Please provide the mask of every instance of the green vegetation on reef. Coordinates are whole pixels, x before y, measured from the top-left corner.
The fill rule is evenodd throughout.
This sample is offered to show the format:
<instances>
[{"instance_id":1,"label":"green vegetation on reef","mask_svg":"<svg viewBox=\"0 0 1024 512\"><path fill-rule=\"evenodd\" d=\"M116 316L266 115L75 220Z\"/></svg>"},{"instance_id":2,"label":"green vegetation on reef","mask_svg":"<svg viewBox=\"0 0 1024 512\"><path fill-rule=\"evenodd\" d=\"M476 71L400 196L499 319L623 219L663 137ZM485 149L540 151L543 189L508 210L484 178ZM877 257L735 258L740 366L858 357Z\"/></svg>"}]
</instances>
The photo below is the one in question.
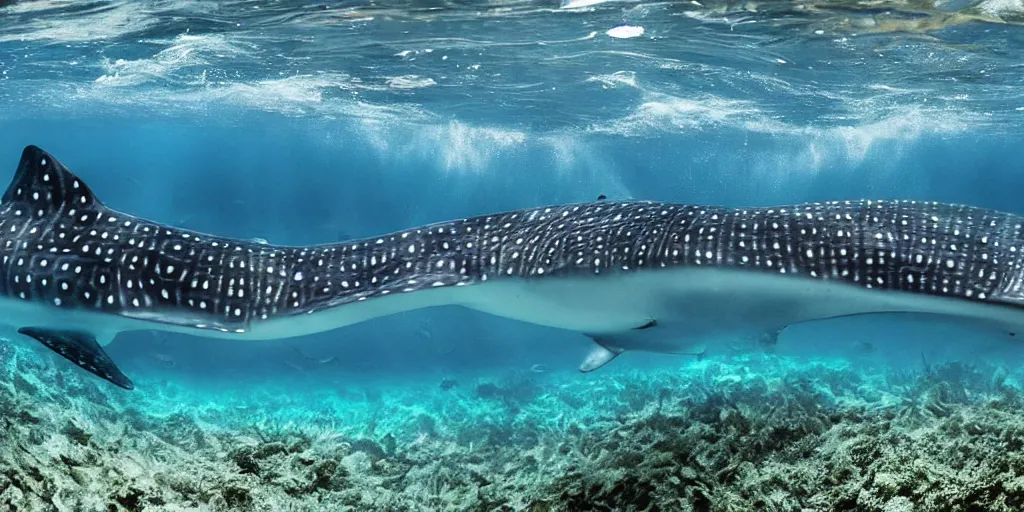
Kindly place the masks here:
<instances>
[{"instance_id":1,"label":"green vegetation on reef","mask_svg":"<svg viewBox=\"0 0 1024 512\"><path fill-rule=\"evenodd\" d=\"M801 362L766 356L704 361L649 372L610 368L591 375L520 373L489 381L448 380L420 386L352 390L251 388L208 394L165 383L141 382L137 393L123 393L41 353L10 343L0 344L0 511L183 511L358 510L375 511L478 510L484 511L851 510L1024 510L1024 402L1012 374L1001 368L952 363L922 366L914 371L857 369L842 361Z\"/></svg>"}]
</instances>

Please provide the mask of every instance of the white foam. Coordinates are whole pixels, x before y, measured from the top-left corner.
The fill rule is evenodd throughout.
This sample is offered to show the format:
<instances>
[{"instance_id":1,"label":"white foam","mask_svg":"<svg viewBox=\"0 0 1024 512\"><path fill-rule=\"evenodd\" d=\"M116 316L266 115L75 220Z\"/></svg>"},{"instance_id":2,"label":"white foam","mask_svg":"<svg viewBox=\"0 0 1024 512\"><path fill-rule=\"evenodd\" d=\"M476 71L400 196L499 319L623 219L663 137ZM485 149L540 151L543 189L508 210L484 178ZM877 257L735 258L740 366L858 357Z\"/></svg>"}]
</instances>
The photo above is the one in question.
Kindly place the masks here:
<instances>
[{"instance_id":1,"label":"white foam","mask_svg":"<svg viewBox=\"0 0 1024 512\"><path fill-rule=\"evenodd\" d=\"M733 99L706 93L681 96L647 90L634 72L620 71L614 73L592 76L587 81L599 83L606 89L626 87L635 89L641 93L641 101L631 112L619 117L596 122L587 127L587 132L628 137L656 136L710 128L724 128L762 134L831 139L835 142L842 142L852 155L863 155L875 140L913 140L927 134L953 134L965 131L983 122L982 116L947 107L932 107L912 99L929 94L926 90L895 87L878 83L865 86L878 94L865 97L853 97L849 92L820 89L802 89L774 76L751 74L749 78L761 81L766 89L783 93L788 97L799 98L805 96L825 98L844 107L846 123L838 123L836 117L824 117L808 122L787 121L786 113L775 111L754 101ZM957 98L944 98L953 102Z\"/></svg>"},{"instance_id":2,"label":"white foam","mask_svg":"<svg viewBox=\"0 0 1024 512\"><path fill-rule=\"evenodd\" d=\"M633 38L641 36L645 33L645 29L641 26L621 25L608 30L606 33L609 37L624 39L629 38Z\"/></svg>"},{"instance_id":3,"label":"white foam","mask_svg":"<svg viewBox=\"0 0 1024 512\"><path fill-rule=\"evenodd\" d=\"M525 144L528 136L524 131L487 127L479 127L454 121L446 124L433 124L410 126L404 123L383 122L367 122L363 124L363 134L379 154L398 159L418 159L422 161L437 161L440 168L449 172L459 172L482 173L487 171L502 152Z\"/></svg>"},{"instance_id":4,"label":"white foam","mask_svg":"<svg viewBox=\"0 0 1024 512\"><path fill-rule=\"evenodd\" d=\"M583 141L575 134L544 135L541 139L542 144L552 152L556 166L552 170L571 183L585 183L618 200L630 199L634 196L623 180L623 174L615 162L607 160L601 152L597 151L588 143Z\"/></svg>"},{"instance_id":5,"label":"white foam","mask_svg":"<svg viewBox=\"0 0 1024 512\"><path fill-rule=\"evenodd\" d=\"M143 31L157 23L159 18L142 2L130 2L105 4L101 7L85 10L67 9L71 7L78 7L82 3L72 0L42 0L31 2L20 2L5 8L4 16L42 11L49 11L46 16L36 16L17 27L7 27L7 31L0 32L0 42L11 41L39 41L82 42L115 39L125 34Z\"/></svg>"},{"instance_id":6,"label":"white foam","mask_svg":"<svg viewBox=\"0 0 1024 512\"><path fill-rule=\"evenodd\" d=\"M781 176L788 173L811 173L828 172L835 169L856 167L870 160L877 163L875 168L888 162L900 162L905 151L912 150L921 139L932 136L946 136L966 133L984 120L967 114L916 107L891 109L874 121L839 126L819 125L802 126L783 123L750 124L750 129L756 133L781 136L777 150L749 162L751 172L768 176Z\"/></svg>"},{"instance_id":7,"label":"white foam","mask_svg":"<svg viewBox=\"0 0 1024 512\"><path fill-rule=\"evenodd\" d=\"M432 78L415 75L405 75L389 78L386 82L389 87L393 89L416 89L430 87L436 85L436 83Z\"/></svg>"},{"instance_id":8,"label":"white foam","mask_svg":"<svg viewBox=\"0 0 1024 512\"><path fill-rule=\"evenodd\" d=\"M206 82L206 70L215 60L228 58L236 60L245 58L253 50L238 42L229 41L224 35L193 35L183 34L168 42L169 46L149 58L133 60L117 59L112 61L108 59L101 62L105 73L96 79L96 84L121 87L137 85L149 82L167 80L187 84L201 84ZM171 77L188 68L196 68L192 77Z\"/></svg>"},{"instance_id":9,"label":"white foam","mask_svg":"<svg viewBox=\"0 0 1024 512\"><path fill-rule=\"evenodd\" d=\"M74 93L62 95L64 116L77 111L91 112L100 107L107 115L120 110L124 112L157 111L165 116L192 113L223 115L225 107L236 107L242 110L269 112L292 116L309 116L320 119L344 117L397 120L416 122L432 119L432 115L416 105L391 103L375 104L361 99L359 92L386 90L388 86L367 84L342 73L303 74L251 82L215 80L208 77L205 66L194 66L199 60L195 56L182 58L178 52L173 58L151 59L108 63L108 71L117 71L103 75L90 85L77 88ZM162 84L167 82L177 82L171 87L153 87L146 84ZM193 69L194 73L182 75L181 69ZM173 79L167 77L177 71Z\"/></svg>"},{"instance_id":10,"label":"white foam","mask_svg":"<svg viewBox=\"0 0 1024 512\"><path fill-rule=\"evenodd\" d=\"M984 0L975 6L979 12L990 15L999 16L1019 16L1024 14L1024 0Z\"/></svg>"},{"instance_id":11,"label":"white foam","mask_svg":"<svg viewBox=\"0 0 1024 512\"><path fill-rule=\"evenodd\" d=\"M637 106L633 112L625 116L593 124L587 130L594 133L623 136L640 136L660 133L699 129L714 126L741 126L753 121L764 121L761 111L752 102L722 98L711 95L703 95L690 98L683 98L660 93L645 93L643 102Z\"/></svg>"},{"instance_id":12,"label":"white foam","mask_svg":"<svg viewBox=\"0 0 1024 512\"><path fill-rule=\"evenodd\" d=\"M566 45L566 52L548 56L546 60L582 61L579 70L598 52L621 70L589 76L577 72L563 82L552 77L513 77L504 63L486 61L480 74L477 55L444 60L445 42L398 41L389 53L401 73L385 64L363 77L336 71L284 74L261 59L277 42L246 31L198 35L184 34L143 43L162 46L148 57L119 59L116 45L106 52L110 60L84 63L75 72L95 73L84 80L73 78L6 82L0 97L19 99L0 107L5 116L36 115L44 109L62 116L154 113L170 116L190 116L203 123L204 116L226 117L232 110L266 112L305 117L318 121L352 118L364 124L367 138L381 154L436 159L440 168L453 172L487 173L503 154L533 143L548 147L563 170L579 162L607 169L590 155L583 142L588 134L634 137L674 135L713 129L786 136L805 142L813 169L825 164L838 150L850 158L862 158L881 141L912 141L925 135L959 133L992 120L970 113L970 101L941 97L940 91L878 83L864 87L803 86L786 81L786 76L686 62L684 56L601 49L616 43L587 42L601 32L577 33L577 38L543 41L546 46ZM18 29L0 28L0 40L14 38L68 42L121 37L150 27L159 11L146 11L132 1L90 11L79 19L57 16L36 17ZM445 100L436 101L436 112L415 102L414 90L436 87L442 78L453 98L468 91L507 111L525 105L533 109L532 118L513 127L501 125L495 112L481 112L475 120L446 110ZM764 90L774 104L761 104L740 93L690 84L686 78L654 85L642 81L651 75L713 75L748 90ZM68 5L71 1L17 3L3 12ZM809 119L794 119L808 105L828 104L828 112ZM981 5L991 9L1013 8L1024 0L989 0ZM558 129L544 133L519 129L539 120ZM551 78L552 96L525 94L521 90L534 90ZM587 0L562 1L564 8L593 6L603 2ZM624 25L611 30L634 38L643 27ZM586 81L580 96L564 96L566 87L575 88L581 79ZM574 100L599 106L581 114ZM601 88L617 101L604 103ZM249 76L229 74L230 69L243 69ZM771 56L752 54L765 62ZM462 41L458 45L490 44ZM563 105L572 113L558 112ZM599 112L607 117L594 121Z\"/></svg>"},{"instance_id":13,"label":"white foam","mask_svg":"<svg viewBox=\"0 0 1024 512\"><path fill-rule=\"evenodd\" d=\"M21 108L33 101L46 101L45 107L60 112L61 117L94 113L139 115L141 111L173 116L190 115L201 122L206 116L230 117L233 108L241 112L256 111L306 117L317 123L340 118L355 122L369 146L384 158L426 162L447 173L490 173L505 157L528 148L546 148L555 164L554 172L567 173L586 183L602 183L602 189L626 197L629 191L614 179L619 170L599 159L588 144L587 134L632 138L682 136L709 130L779 136L798 143L800 154L786 153L787 164L772 168L803 168L813 172L835 165L860 162L883 143L896 150L930 134L946 135L963 133L991 120L954 107L899 106L917 104L909 99L892 99L922 94L918 91L877 84L870 89L878 93L862 100L853 100L840 91L826 92L847 109L841 117L791 120L768 105L704 93L681 96L644 90L637 73L622 71L592 76L587 81L609 90L608 94L622 94L613 89L631 89L639 92L639 101L621 116L613 116L572 129L543 132L443 118L418 104L365 101L360 93L374 88L375 93L389 90L386 84L371 85L340 73L298 75L250 82L200 81L208 49L218 47L215 39L192 40L184 37L177 44L149 59L109 63L100 79L69 91L66 84L33 84L34 92L11 115L34 110ZM766 80L766 85L788 97L799 97L802 92L783 82ZM164 88L168 75L186 83Z\"/></svg>"},{"instance_id":14,"label":"white foam","mask_svg":"<svg viewBox=\"0 0 1024 512\"><path fill-rule=\"evenodd\" d=\"M451 175L486 175L498 169L509 169L509 162L528 154L535 164L523 170L516 180L529 180L536 176L544 176L547 183L565 181L568 190L578 189L581 183L587 184L589 192L598 191L620 199L632 197L631 192L622 180L620 170L614 162L604 161L602 154L575 133L530 133L512 129L472 125L459 122L414 124L380 119L376 120L364 120L358 132L364 137L363 147L370 148L385 161L393 162L395 168L406 169L412 166L420 168L426 165ZM539 202L550 201L550 194L538 187L535 200ZM579 200L594 198L590 197L574 197Z\"/></svg>"},{"instance_id":15,"label":"white foam","mask_svg":"<svg viewBox=\"0 0 1024 512\"><path fill-rule=\"evenodd\" d=\"M953 108L924 106L912 101L893 102L893 96L918 95L924 92L875 84L870 89L880 91L879 95L856 99L839 92L812 93L801 91L775 79L765 78L767 84L794 97L808 94L833 97L850 112L840 118L826 117L813 120L787 121L786 116L751 101L733 99L707 94L683 97L662 93L644 91L633 73L618 72L590 78L607 88L634 87L642 92L642 100L631 112L623 116L593 123L586 130L591 133L624 137L653 137L669 135L683 135L710 129L784 137L794 141L803 141L801 154L779 153L786 161L785 165L766 164L773 169L800 167L815 172L836 164L855 165L865 160L874 149L884 144L887 151L899 151L901 147L931 135L953 135L967 132L987 122L984 116Z\"/></svg>"},{"instance_id":16,"label":"white foam","mask_svg":"<svg viewBox=\"0 0 1024 512\"><path fill-rule=\"evenodd\" d=\"M969 114L917 107L905 107L890 111L883 117L873 122L834 127L813 127L799 131L808 135L812 145L825 146L842 148L847 158L857 163L863 161L871 150L879 144L885 142L906 143L914 141L926 135L949 135L963 133L967 131L980 120Z\"/></svg>"},{"instance_id":17,"label":"white foam","mask_svg":"<svg viewBox=\"0 0 1024 512\"><path fill-rule=\"evenodd\" d=\"M617 1L623 1L621 0L562 0L560 7L562 9L579 9Z\"/></svg>"},{"instance_id":18,"label":"white foam","mask_svg":"<svg viewBox=\"0 0 1024 512\"><path fill-rule=\"evenodd\" d=\"M615 88L621 86L626 86L634 88L638 88L636 73L632 71L617 71L610 74L602 74L591 76L586 79L587 82L596 82L601 83L604 88Z\"/></svg>"}]
</instances>

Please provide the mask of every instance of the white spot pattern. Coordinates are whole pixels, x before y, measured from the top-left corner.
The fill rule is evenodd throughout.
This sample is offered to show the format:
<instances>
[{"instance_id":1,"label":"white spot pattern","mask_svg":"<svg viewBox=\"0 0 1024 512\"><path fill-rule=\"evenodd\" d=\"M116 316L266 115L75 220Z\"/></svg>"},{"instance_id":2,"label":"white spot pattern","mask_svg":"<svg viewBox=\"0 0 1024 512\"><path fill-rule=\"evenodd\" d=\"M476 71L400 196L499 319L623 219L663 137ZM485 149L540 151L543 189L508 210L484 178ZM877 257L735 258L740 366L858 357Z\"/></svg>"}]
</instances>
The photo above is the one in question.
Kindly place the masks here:
<instances>
[{"instance_id":1,"label":"white spot pattern","mask_svg":"<svg viewBox=\"0 0 1024 512\"><path fill-rule=\"evenodd\" d=\"M304 314L385 295L499 279L544 279L575 274L589 275L683 266L727 266L786 275L790 279L837 279L858 286L962 297L974 300L1022 301L1021 218L993 211L934 203L858 201L804 204L789 207L735 209L639 202L625 203L602 202L511 212L437 224L345 244L305 247L285 247L226 239L170 228L108 210L94 199L88 187L51 159L49 166L20 183L0 209L0 248L3 252L3 293L64 308L92 308L114 313L124 309L180 308L192 311L181 317L202 319L197 327L244 333L252 322L281 315Z\"/></svg>"}]
</instances>

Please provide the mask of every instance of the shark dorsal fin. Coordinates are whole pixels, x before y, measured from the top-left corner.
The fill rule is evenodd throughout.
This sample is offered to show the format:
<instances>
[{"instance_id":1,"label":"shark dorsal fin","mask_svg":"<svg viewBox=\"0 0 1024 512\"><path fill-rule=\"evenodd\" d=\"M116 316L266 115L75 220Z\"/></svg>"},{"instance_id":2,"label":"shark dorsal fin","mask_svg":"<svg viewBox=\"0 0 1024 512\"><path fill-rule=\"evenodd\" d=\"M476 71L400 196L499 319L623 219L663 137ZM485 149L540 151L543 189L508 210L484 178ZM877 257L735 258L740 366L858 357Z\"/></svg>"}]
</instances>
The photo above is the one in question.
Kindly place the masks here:
<instances>
[{"instance_id":1,"label":"shark dorsal fin","mask_svg":"<svg viewBox=\"0 0 1024 512\"><path fill-rule=\"evenodd\" d=\"M81 209L101 205L87 185L50 154L35 146L29 145L24 150L15 175L3 196L3 203L24 202L31 206L30 211L39 216L58 211L68 207Z\"/></svg>"}]
</instances>

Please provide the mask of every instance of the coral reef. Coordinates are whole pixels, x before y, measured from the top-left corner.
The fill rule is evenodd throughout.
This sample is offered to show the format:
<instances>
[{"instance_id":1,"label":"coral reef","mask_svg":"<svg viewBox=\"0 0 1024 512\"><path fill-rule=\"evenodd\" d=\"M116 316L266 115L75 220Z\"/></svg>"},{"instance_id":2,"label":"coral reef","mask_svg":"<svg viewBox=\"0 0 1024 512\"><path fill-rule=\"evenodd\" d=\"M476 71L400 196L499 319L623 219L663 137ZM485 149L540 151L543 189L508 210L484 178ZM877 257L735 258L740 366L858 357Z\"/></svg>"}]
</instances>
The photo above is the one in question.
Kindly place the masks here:
<instances>
[{"instance_id":1,"label":"coral reef","mask_svg":"<svg viewBox=\"0 0 1024 512\"><path fill-rule=\"evenodd\" d=\"M864 369L842 361L799 362L761 355L695 362L648 371L607 369L598 374L520 372L485 381L447 379L431 386L397 386L344 394L328 389L266 387L217 395L167 383L140 381L138 393L119 392L44 353L0 343L0 423L0 509L54 511L321 510L382 511L472 510L491 511L623 510L795 511L800 510L1024 510L1024 403L1013 373L1004 368L960 363L924 364L914 369Z\"/></svg>"}]
</instances>

